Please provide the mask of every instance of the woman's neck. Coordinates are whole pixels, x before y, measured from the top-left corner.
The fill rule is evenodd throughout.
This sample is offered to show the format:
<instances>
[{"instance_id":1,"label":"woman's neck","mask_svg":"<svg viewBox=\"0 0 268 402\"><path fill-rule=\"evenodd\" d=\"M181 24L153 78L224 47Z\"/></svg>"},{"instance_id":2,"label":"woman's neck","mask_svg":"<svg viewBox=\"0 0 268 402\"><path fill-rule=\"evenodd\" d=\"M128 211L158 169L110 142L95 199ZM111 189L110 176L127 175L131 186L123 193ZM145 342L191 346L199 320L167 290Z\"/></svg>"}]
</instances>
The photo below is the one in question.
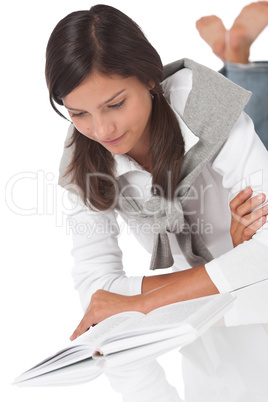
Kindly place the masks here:
<instances>
[{"instance_id":1,"label":"woman's neck","mask_svg":"<svg viewBox=\"0 0 268 402\"><path fill-rule=\"evenodd\" d=\"M151 156L149 152L151 147L151 143L150 128L151 125L149 120L143 134L139 140L135 145L127 154L138 163L146 170L151 173L152 173L152 165Z\"/></svg>"},{"instance_id":2,"label":"woman's neck","mask_svg":"<svg viewBox=\"0 0 268 402\"><path fill-rule=\"evenodd\" d=\"M152 168L151 157L149 154L150 144L148 143L140 143L140 144L130 151L127 154L138 163L146 170L151 173L152 173Z\"/></svg>"}]
</instances>

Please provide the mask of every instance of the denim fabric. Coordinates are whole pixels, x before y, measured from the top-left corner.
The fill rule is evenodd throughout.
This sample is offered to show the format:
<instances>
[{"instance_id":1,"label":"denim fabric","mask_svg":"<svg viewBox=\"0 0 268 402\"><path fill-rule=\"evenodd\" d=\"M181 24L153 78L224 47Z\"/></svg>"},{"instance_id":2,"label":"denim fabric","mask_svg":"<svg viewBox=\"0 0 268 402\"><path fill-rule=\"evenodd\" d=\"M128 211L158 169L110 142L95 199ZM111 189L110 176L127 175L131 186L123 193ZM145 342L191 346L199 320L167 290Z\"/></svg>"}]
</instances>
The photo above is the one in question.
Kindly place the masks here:
<instances>
[{"instance_id":1,"label":"denim fabric","mask_svg":"<svg viewBox=\"0 0 268 402\"><path fill-rule=\"evenodd\" d=\"M252 96L249 102L245 108L245 112L252 118L257 133L268 150L268 61L257 61L259 62L250 63L246 65L240 64L226 63L220 72L229 79L240 86L252 92Z\"/></svg>"}]
</instances>

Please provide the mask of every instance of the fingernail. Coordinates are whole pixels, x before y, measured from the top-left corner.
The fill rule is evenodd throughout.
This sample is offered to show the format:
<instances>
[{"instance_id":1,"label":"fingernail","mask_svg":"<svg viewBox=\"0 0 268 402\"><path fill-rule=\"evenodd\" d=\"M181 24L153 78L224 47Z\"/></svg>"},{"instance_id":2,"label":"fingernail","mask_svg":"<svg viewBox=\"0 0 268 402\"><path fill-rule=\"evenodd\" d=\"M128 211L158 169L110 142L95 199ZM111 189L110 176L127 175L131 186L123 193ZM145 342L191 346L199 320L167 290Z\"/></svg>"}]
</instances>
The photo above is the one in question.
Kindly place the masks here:
<instances>
[{"instance_id":1,"label":"fingernail","mask_svg":"<svg viewBox=\"0 0 268 402\"><path fill-rule=\"evenodd\" d=\"M257 197L258 200L262 200L264 196L264 194L259 194Z\"/></svg>"},{"instance_id":2,"label":"fingernail","mask_svg":"<svg viewBox=\"0 0 268 402\"><path fill-rule=\"evenodd\" d=\"M264 211L268 211L268 205L265 205L263 208Z\"/></svg>"},{"instance_id":3,"label":"fingernail","mask_svg":"<svg viewBox=\"0 0 268 402\"><path fill-rule=\"evenodd\" d=\"M246 187L244 191L245 194L249 192L250 191L250 187Z\"/></svg>"}]
</instances>

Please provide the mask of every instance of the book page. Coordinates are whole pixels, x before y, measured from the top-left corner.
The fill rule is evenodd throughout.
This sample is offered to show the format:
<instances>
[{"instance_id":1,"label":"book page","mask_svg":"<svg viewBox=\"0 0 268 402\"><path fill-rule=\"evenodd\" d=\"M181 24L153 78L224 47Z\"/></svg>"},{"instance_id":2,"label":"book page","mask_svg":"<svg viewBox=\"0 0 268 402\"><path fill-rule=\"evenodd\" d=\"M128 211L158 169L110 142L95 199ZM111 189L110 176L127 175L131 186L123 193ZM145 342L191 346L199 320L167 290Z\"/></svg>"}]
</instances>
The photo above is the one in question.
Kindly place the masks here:
<instances>
[{"instance_id":1,"label":"book page","mask_svg":"<svg viewBox=\"0 0 268 402\"><path fill-rule=\"evenodd\" d=\"M191 316L199 311L206 305L210 303L214 297L207 296L207 297L198 298L176 303L161 307L157 309L152 311L148 314L144 320L144 322L148 328L151 327L159 326L159 324L164 327L168 327L177 325L178 323L182 323L189 320Z\"/></svg>"},{"instance_id":2,"label":"book page","mask_svg":"<svg viewBox=\"0 0 268 402\"><path fill-rule=\"evenodd\" d=\"M121 350L151 343L174 337L182 337L185 339L204 330L219 319L230 305L234 298L229 294L219 294L217 295L209 296L176 303L159 308L149 313L138 321L131 323L131 327L127 328L115 337L108 340L103 344L101 349L103 354L114 353Z\"/></svg>"},{"instance_id":3,"label":"book page","mask_svg":"<svg viewBox=\"0 0 268 402\"><path fill-rule=\"evenodd\" d=\"M103 340L111 337L112 338L114 334L118 334L130 328L129 322L131 319L131 327L133 322L140 321L144 316L144 314L139 312L131 311L117 314L106 319L101 322L95 326L90 328L88 331L72 342L71 346L77 346L89 344L98 347Z\"/></svg>"},{"instance_id":4,"label":"book page","mask_svg":"<svg viewBox=\"0 0 268 402\"><path fill-rule=\"evenodd\" d=\"M177 336L187 333L193 332L193 328L189 321L189 317L198 311L211 300L206 299L196 299L164 306L153 311L144 316L137 321L131 322L131 326L121 329L120 333L115 333L114 337L109 337L102 339L103 343L100 348L103 354L113 353L122 350L135 347L142 344L144 345L162 340L169 337L175 336L174 332L174 328Z\"/></svg>"},{"instance_id":5,"label":"book page","mask_svg":"<svg viewBox=\"0 0 268 402\"><path fill-rule=\"evenodd\" d=\"M63 386L79 384L85 382L87 382L95 378L100 375L104 370L100 367L96 366L95 362L92 358L88 358L83 360L55 370L43 373L36 374L32 373L32 376L21 376L16 379L14 383L19 386L34 386Z\"/></svg>"},{"instance_id":6,"label":"book page","mask_svg":"<svg viewBox=\"0 0 268 402\"><path fill-rule=\"evenodd\" d=\"M134 335L140 333L157 331L170 328L175 327L186 325L185 321L189 322L190 316L198 311L207 304L211 301L210 297L205 297L172 304L161 307L152 311L146 315L137 322L132 324L131 328L127 328L123 331L120 332L124 337L128 334Z\"/></svg>"},{"instance_id":7,"label":"book page","mask_svg":"<svg viewBox=\"0 0 268 402\"><path fill-rule=\"evenodd\" d=\"M109 354L105 357L106 365L110 368L114 366L118 366L128 364L132 364L137 361L146 361L154 359L171 350L179 348L188 344L192 342L196 339L197 335L195 332L191 333L182 334L178 337L174 337L160 340L158 341L145 343L136 347L130 347L124 350Z\"/></svg>"},{"instance_id":8,"label":"book page","mask_svg":"<svg viewBox=\"0 0 268 402\"><path fill-rule=\"evenodd\" d=\"M25 372L31 371L38 370L41 366L44 367L57 361L68 358L69 356L73 356L77 351L75 347L68 347L70 348L65 348L50 356L44 360L40 362L27 371Z\"/></svg>"},{"instance_id":9,"label":"book page","mask_svg":"<svg viewBox=\"0 0 268 402\"><path fill-rule=\"evenodd\" d=\"M92 360L92 356L93 350L92 348L85 350L81 350L73 351L69 354L65 353L61 354L61 358L57 353L57 357L52 356L51 359L47 359L36 366L28 370L17 377L14 381L14 383L18 383L22 381L25 381L32 378L41 376L49 373L53 373L56 371L63 373L61 370L66 368L78 362L82 361L87 358Z\"/></svg>"},{"instance_id":10,"label":"book page","mask_svg":"<svg viewBox=\"0 0 268 402\"><path fill-rule=\"evenodd\" d=\"M91 358L94 351L99 345L102 339L118 331L121 326L123 330L127 327L129 327L128 321L134 318L139 318L144 316L144 314L137 312L127 312L125 313L121 313L111 317L103 321L97 325L89 329L88 331L72 342L68 346L42 361L16 378L14 382L23 381L35 377L46 374L55 370L63 369L68 366L72 365L77 362L81 361L86 358Z\"/></svg>"}]
</instances>

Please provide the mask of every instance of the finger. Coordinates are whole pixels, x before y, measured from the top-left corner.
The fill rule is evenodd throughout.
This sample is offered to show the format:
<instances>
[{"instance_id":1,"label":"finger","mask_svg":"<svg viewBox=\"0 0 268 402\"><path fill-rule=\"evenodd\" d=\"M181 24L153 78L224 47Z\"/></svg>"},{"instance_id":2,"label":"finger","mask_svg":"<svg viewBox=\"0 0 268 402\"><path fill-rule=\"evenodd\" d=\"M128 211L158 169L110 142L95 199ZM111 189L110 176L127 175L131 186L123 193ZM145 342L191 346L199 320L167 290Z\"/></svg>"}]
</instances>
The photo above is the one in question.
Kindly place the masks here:
<instances>
[{"instance_id":1,"label":"finger","mask_svg":"<svg viewBox=\"0 0 268 402\"><path fill-rule=\"evenodd\" d=\"M268 214L268 204L265 204L262 209L263 215L263 216L267 216Z\"/></svg>"},{"instance_id":2,"label":"finger","mask_svg":"<svg viewBox=\"0 0 268 402\"><path fill-rule=\"evenodd\" d=\"M251 225L246 228L245 229L243 233L244 240L250 240L252 237L256 232L258 230L265 224L267 219L265 218L267 217L263 216L260 218Z\"/></svg>"},{"instance_id":3,"label":"finger","mask_svg":"<svg viewBox=\"0 0 268 402\"><path fill-rule=\"evenodd\" d=\"M251 188L249 187L246 188L246 189L240 192L234 197L230 203L230 209L235 211L238 207L239 206L247 200L251 196L253 192Z\"/></svg>"},{"instance_id":4,"label":"finger","mask_svg":"<svg viewBox=\"0 0 268 402\"><path fill-rule=\"evenodd\" d=\"M240 223L245 226L247 226L260 217L267 214L266 208L264 207L257 209L265 200L266 196L263 194L258 194L260 195L254 197L237 207L236 211L232 210L231 212L232 218L233 223L238 222L240 225ZM257 214L256 211L260 211ZM250 212L253 210L255 212Z\"/></svg>"},{"instance_id":5,"label":"finger","mask_svg":"<svg viewBox=\"0 0 268 402\"><path fill-rule=\"evenodd\" d=\"M79 325L73 333L70 338L71 341L75 340L77 338L87 331L89 328L82 327Z\"/></svg>"},{"instance_id":6,"label":"finger","mask_svg":"<svg viewBox=\"0 0 268 402\"><path fill-rule=\"evenodd\" d=\"M265 206L257 209L249 214L244 216L241 218L239 217L238 227L239 226L244 227L248 227L248 226L253 224L254 222L259 220L262 216L266 216L268 213L268 207L266 204Z\"/></svg>"},{"instance_id":7,"label":"finger","mask_svg":"<svg viewBox=\"0 0 268 402\"><path fill-rule=\"evenodd\" d=\"M88 316L84 316L80 323L71 336L70 339L72 341L83 334L84 333L95 323L91 323Z\"/></svg>"},{"instance_id":8,"label":"finger","mask_svg":"<svg viewBox=\"0 0 268 402\"><path fill-rule=\"evenodd\" d=\"M243 216L250 213L250 212L254 210L260 206L264 203L266 198L265 194L262 193L249 199L239 206L237 207L236 212L239 216Z\"/></svg>"}]
</instances>

